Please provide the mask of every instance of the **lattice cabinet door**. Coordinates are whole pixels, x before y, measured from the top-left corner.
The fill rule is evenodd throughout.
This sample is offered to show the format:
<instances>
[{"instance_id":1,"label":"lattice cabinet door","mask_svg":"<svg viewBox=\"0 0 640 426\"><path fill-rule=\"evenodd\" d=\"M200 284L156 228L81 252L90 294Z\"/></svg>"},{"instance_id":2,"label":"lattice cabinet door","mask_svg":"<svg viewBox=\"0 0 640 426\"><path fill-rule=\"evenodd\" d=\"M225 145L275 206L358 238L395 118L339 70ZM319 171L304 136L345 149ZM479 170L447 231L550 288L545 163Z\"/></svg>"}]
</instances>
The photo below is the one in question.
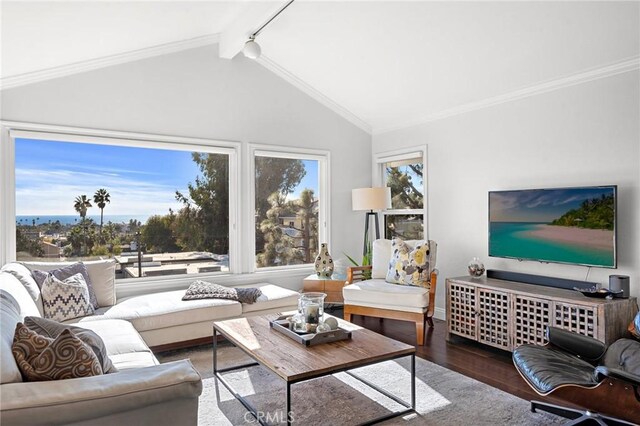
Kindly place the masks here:
<instances>
[{"instance_id":1,"label":"lattice cabinet door","mask_svg":"<svg viewBox=\"0 0 640 426\"><path fill-rule=\"evenodd\" d=\"M596 338L602 340L602 336L597 336L597 308L593 307L571 304L560 302L554 302L554 309L555 313L553 321L554 326L580 334Z\"/></svg>"},{"instance_id":2,"label":"lattice cabinet door","mask_svg":"<svg viewBox=\"0 0 640 426\"><path fill-rule=\"evenodd\" d=\"M448 282L447 290L448 292L448 307L447 312L448 318L449 332L476 340L476 288L471 286L466 285L455 282Z\"/></svg>"},{"instance_id":3,"label":"lattice cabinet door","mask_svg":"<svg viewBox=\"0 0 640 426\"><path fill-rule=\"evenodd\" d=\"M509 311L509 293L481 288L478 288L478 335L477 339L479 342L494 346L502 349L511 350L510 342Z\"/></svg>"},{"instance_id":4,"label":"lattice cabinet door","mask_svg":"<svg viewBox=\"0 0 640 426\"><path fill-rule=\"evenodd\" d=\"M549 300L526 296L518 294L513 294L513 349L525 344L533 344L542 345L546 344L545 333L546 326L551 324L553 309L553 303Z\"/></svg>"}]
</instances>

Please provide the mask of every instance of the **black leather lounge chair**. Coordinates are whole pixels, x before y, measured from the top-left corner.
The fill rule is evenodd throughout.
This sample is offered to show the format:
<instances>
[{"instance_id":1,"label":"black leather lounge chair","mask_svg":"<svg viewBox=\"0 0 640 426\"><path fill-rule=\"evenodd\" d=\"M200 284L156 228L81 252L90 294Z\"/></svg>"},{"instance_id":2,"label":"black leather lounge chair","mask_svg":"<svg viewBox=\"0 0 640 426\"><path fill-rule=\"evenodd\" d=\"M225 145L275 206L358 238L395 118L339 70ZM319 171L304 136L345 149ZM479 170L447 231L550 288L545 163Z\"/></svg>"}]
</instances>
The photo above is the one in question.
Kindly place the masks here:
<instances>
[{"instance_id":1,"label":"black leather lounge chair","mask_svg":"<svg viewBox=\"0 0 640 426\"><path fill-rule=\"evenodd\" d=\"M557 396L568 396L578 388L587 388L589 396L589 410L585 411L531 400L531 411L542 410L570 419L570 424L631 425L640 423L640 341L625 338L617 340L608 347L601 342L592 338L549 326L545 332L549 343L545 346L523 345L513 351L513 361L518 371L530 386L540 395L547 395L553 392ZM640 312L635 318L636 330L640 330Z\"/></svg>"}]
</instances>

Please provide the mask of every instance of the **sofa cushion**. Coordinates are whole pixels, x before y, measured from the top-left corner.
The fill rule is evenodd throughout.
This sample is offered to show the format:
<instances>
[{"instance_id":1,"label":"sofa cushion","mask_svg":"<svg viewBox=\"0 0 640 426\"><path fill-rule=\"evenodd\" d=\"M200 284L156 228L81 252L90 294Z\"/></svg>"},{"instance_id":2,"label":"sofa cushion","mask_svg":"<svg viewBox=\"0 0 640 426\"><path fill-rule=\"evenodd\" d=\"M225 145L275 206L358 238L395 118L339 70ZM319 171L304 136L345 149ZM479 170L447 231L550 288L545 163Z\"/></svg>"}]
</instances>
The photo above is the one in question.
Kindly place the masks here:
<instances>
[{"instance_id":1,"label":"sofa cushion","mask_svg":"<svg viewBox=\"0 0 640 426\"><path fill-rule=\"evenodd\" d=\"M63 331L57 338L53 339L40 335L31 330L22 323L17 323L12 349L13 354L24 378L29 381L60 380L101 375L102 371L99 361L92 349L78 338L68 329Z\"/></svg>"},{"instance_id":2,"label":"sofa cushion","mask_svg":"<svg viewBox=\"0 0 640 426\"><path fill-rule=\"evenodd\" d=\"M402 286L388 283L382 279L373 279L354 283L343 287L344 304L377 307L396 310L415 312L421 312L428 306L429 300L429 290L422 287L414 286Z\"/></svg>"},{"instance_id":3,"label":"sofa cushion","mask_svg":"<svg viewBox=\"0 0 640 426\"><path fill-rule=\"evenodd\" d=\"M39 311L40 315L43 315L43 306L40 288L34 279L29 269L21 263L12 262L3 266L0 270L0 274L4 272L9 274L16 278L19 281L34 303L37 310ZM33 315L33 309L26 306L26 299L24 302L21 297L12 292L12 293L19 303L23 311L23 315ZM30 313L26 313L27 310Z\"/></svg>"},{"instance_id":4,"label":"sofa cushion","mask_svg":"<svg viewBox=\"0 0 640 426\"><path fill-rule=\"evenodd\" d=\"M42 293L45 317L51 319L58 321L63 321L93 314L94 310L90 300L89 291L86 283L82 275L79 273L62 281L51 274L46 277L42 285Z\"/></svg>"},{"instance_id":5,"label":"sofa cushion","mask_svg":"<svg viewBox=\"0 0 640 426\"><path fill-rule=\"evenodd\" d=\"M59 280L63 281L77 274L81 274L87 286L91 303L94 309L99 307L89 274L85 265L81 261L70 265L62 266L56 269L45 271L35 269L31 271L34 279L40 288L41 290L45 281L49 275L52 275Z\"/></svg>"},{"instance_id":6,"label":"sofa cushion","mask_svg":"<svg viewBox=\"0 0 640 426\"><path fill-rule=\"evenodd\" d=\"M573 355L563 351L547 347L527 344L520 346L514 350L512 358L516 367L529 384L538 392L544 395L561 386L569 384L578 386L593 387L597 385L598 381L595 374L595 367L589 363Z\"/></svg>"},{"instance_id":7,"label":"sofa cushion","mask_svg":"<svg viewBox=\"0 0 640 426\"><path fill-rule=\"evenodd\" d=\"M386 277L386 281L393 284L418 286L428 288L429 286L429 277L431 268L429 262L429 244L425 241L419 241L412 247L400 238L394 238L392 241L392 252Z\"/></svg>"},{"instance_id":8,"label":"sofa cushion","mask_svg":"<svg viewBox=\"0 0 640 426\"><path fill-rule=\"evenodd\" d=\"M104 374L117 372L108 356L106 347L102 339L96 333L91 330L61 323L44 318L38 317L29 317L24 317L24 324L30 329L41 335L51 338L56 338L66 329L71 330L74 334L91 348L99 359Z\"/></svg>"},{"instance_id":9,"label":"sofa cushion","mask_svg":"<svg viewBox=\"0 0 640 426\"><path fill-rule=\"evenodd\" d=\"M267 283L260 283L240 287L253 287L261 289L262 295L252 304L242 304L242 312L245 313L273 309L297 307L300 294L298 292L271 284Z\"/></svg>"},{"instance_id":10,"label":"sofa cushion","mask_svg":"<svg viewBox=\"0 0 640 426\"><path fill-rule=\"evenodd\" d=\"M38 300L35 302L30 293L20 280L14 275L3 270L0 273L0 288L10 294L16 302L19 308L19 312L21 317L28 315L37 316L41 316L43 313L43 308L41 296L38 289Z\"/></svg>"},{"instance_id":11,"label":"sofa cushion","mask_svg":"<svg viewBox=\"0 0 640 426\"><path fill-rule=\"evenodd\" d=\"M134 368L157 365L158 363L153 354L143 339L130 322L124 320L112 319L106 320L84 321L73 324L92 331L102 338L105 345L107 353L113 364L119 371L130 368Z\"/></svg>"},{"instance_id":12,"label":"sofa cushion","mask_svg":"<svg viewBox=\"0 0 640 426\"><path fill-rule=\"evenodd\" d=\"M131 322L137 331L142 331L153 329L164 328L184 324L238 316L242 314L242 308L239 302L219 299L204 299L183 301L184 290L177 290L136 296L123 299L117 305L106 308L99 308L93 316L84 317L78 321L82 326L86 323L102 319L123 319Z\"/></svg>"},{"instance_id":13,"label":"sofa cushion","mask_svg":"<svg viewBox=\"0 0 640 426\"><path fill-rule=\"evenodd\" d=\"M0 384L22 382L22 377L15 359L12 354L12 346L14 334L16 326L21 320L20 309L17 301L5 289L0 289Z\"/></svg>"},{"instance_id":14,"label":"sofa cushion","mask_svg":"<svg viewBox=\"0 0 640 426\"><path fill-rule=\"evenodd\" d=\"M115 280L115 272L116 262L111 258L106 260L88 261L82 262L86 267L96 296L97 302L100 307L105 307L112 306L116 303ZM31 270L39 270L48 271L73 264L73 262L23 262L24 265Z\"/></svg>"}]
</instances>

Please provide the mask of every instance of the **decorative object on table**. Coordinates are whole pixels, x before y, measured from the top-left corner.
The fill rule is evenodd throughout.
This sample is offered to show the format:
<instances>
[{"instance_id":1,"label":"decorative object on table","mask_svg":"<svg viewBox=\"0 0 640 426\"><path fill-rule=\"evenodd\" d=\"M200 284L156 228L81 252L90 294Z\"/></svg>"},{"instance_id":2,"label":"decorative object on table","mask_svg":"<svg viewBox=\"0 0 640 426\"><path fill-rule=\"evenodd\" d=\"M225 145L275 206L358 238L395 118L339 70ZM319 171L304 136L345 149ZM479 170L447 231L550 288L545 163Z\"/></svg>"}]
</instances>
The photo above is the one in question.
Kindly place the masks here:
<instances>
[{"instance_id":1,"label":"decorative object on table","mask_svg":"<svg viewBox=\"0 0 640 426\"><path fill-rule=\"evenodd\" d=\"M323 333L331 331L332 329L326 322L322 322L318 324L316 331L316 333Z\"/></svg>"},{"instance_id":2,"label":"decorative object on table","mask_svg":"<svg viewBox=\"0 0 640 426\"><path fill-rule=\"evenodd\" d=\"M351 331L339 327L335 330L324 332L300 334L295 332L289 328L289 320L285 317L281 317L270 322L271 328L306 346L314 346L319 344L351 339Z\"/></svg>"},{"instance_id":3,"label":"decorative object on table","mask_svg":"<svg viewBox=\"0 0 640 426\"><path fill-rule=\"evenodd\" d=\"M584 296L595 298L607 298L607 297L611 298L623 293L622 290L616 292L609 290L611 289L593 287L589 288L584 288L574 287L574 290L581 292Z\"/></svg>"},{"instance_id":4,"label":"decorative object on table","mask_svg":"<svg viewBox=\"0 0 640 426\"><path fill-rule=\"evenodd\" d=\"M315 261L315 270L318 277L330 278L333 274L334 268L333 260L328 251L328 247L327 243L321 243L320 251Z\"/></svg>"},{"instance_id":5,"label":"decorative object on table","mask_svg":"<svg viewBox=\"0 0 640 426\"><path fill-rule=\"evenodd\" d=\"M289 317L290 327L293 331L301 333L306 333L306 327L303 314L299 312L293 315L294 316Z\"/></svg>"},{"instance_id":6,"label":"decorative object on table","mask_svg":"<svg viewBox=\"0 0 640 426\"><path fill-rule=\"evenodd\" d=\"M374 217L376 239L380 238L378 215L374 210L385 210L391 207L391 191L389 187L375 187L371 188L358 188L352 190L352 211L366 211L363 250L363 256L366 256L369 249L369 228L370 216Z\"/></svg>"},{"instance_id":7,"label":"decorative object on table","mask_svg":"<svg viewBox=\"0 0 640 426\"><path fill-rule=\"evenodd\" d=\"M338 322L336 318L332 317L327 317L323 322L331 328L331 330L336 330L338 327Z\"/></svg>"},{"instance_id":8,"label":"decorative object on table","mask_svg":"<svg viewBox=\"0 0 640 426\"><path fill-rule=\"evenodd\" d=\"M630 277L625 275L609 275L609 289L617 294L613 297L620 298L628 298L630 295Z\"/></svg>"},{"instance_id":9,"label":"decorative object on table","mask_svg":"<svg viewBox=\"0 0 640 426\"><path fill-rule=\"evenodd\" d=\"M473 278L477 278L482 276L483 275L485 271L485 267L478 257L475 257L469 262L468 267L468 271L469 275Z\"/></svg>"},{"instance_id":10,"label":"decorative object on table","mask_svg":"<svg viewBox=\"0 0 640 426\"><path fill-rule=\"evenodd\" d=\"M307 332L315 333L318 325L323 320L324 310L324 300L327 294L316 292L312 292L308 293L303 293L300 298L300 306Z\"/></svg>"}]
</instances>

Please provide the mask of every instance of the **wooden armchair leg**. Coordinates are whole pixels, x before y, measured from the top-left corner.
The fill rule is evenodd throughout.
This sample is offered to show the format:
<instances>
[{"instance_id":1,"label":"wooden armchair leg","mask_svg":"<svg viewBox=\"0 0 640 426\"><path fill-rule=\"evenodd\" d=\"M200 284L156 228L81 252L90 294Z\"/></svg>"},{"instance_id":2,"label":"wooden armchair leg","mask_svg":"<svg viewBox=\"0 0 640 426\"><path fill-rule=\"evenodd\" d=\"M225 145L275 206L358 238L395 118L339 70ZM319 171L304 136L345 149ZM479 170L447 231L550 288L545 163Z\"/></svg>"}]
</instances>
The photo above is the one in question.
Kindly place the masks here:
<instances>
[{"instance_id":1,"label":"wooden armchair leg","mask_svg":"<svg viewBox=\"0 0 640 426\"><path fill-rule=\"evenodd\" d=\"M425 324L424 320L415 322L416 326L417 346L422 346L424 345L425 333Z\"/></svg>"},{"instance_id":2,"label":"wooden armchair leg","mask_svg":"<svg viewBox=\"0 0 640 426\"><path fill-rule=\"evenodd\" d=\"M345 312L343 315L343 319L348 322L352 322L351 321L352 314L350 313Z\"/></svg>"},{"instance_id":3,"label":"wooden armchair leg","mask_svg":"<svg viewBox=\"0 0 640 426\"><path fill-rule=\"evenodd\" d=\"M428 322L429 327L433 328L434 326L434 324L432 316L430 316L426 318L427 324Z\"/></svg>"}]
</instances>

